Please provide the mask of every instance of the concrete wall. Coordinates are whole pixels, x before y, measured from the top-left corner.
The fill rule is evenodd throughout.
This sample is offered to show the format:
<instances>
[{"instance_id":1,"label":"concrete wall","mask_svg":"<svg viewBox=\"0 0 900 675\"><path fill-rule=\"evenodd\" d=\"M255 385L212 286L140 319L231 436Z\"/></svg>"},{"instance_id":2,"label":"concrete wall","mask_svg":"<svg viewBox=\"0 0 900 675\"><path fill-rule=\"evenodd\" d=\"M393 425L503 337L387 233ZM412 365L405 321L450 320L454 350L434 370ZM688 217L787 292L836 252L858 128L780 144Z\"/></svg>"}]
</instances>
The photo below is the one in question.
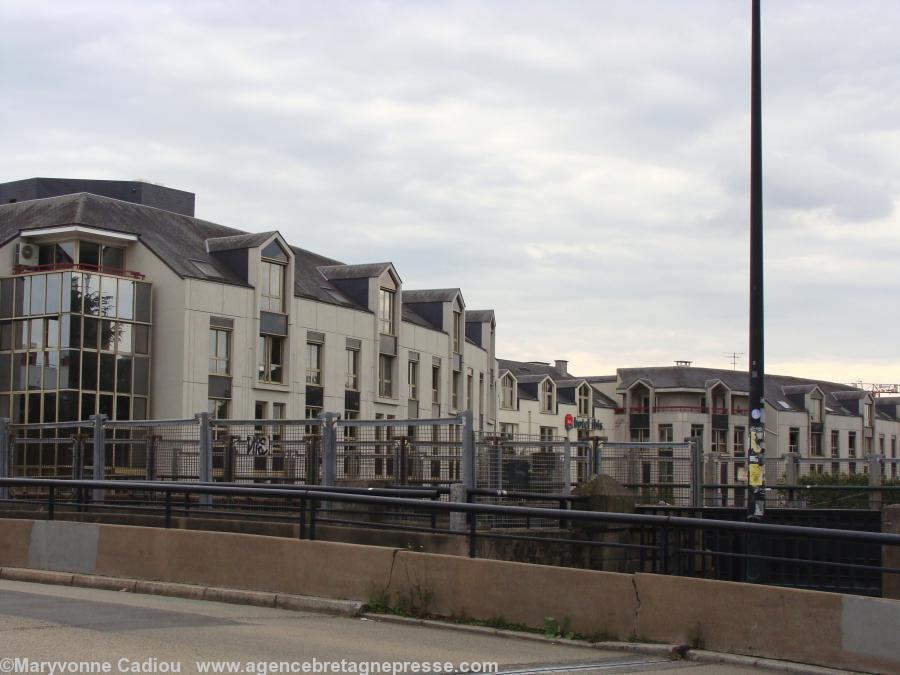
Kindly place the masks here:
<instances>
[{"instance_id":1,"label":"concrete wall","mask_svg":"<svg viewBox=\"0 0 900 675\"><path fill-rule=\"evenodd\" d=\"M900 610L898 601L718 581L644 574L633 575L421 553L400 549L250 535L78 523L5 519L0 522L0 566L36 569L367 601L377 598L435 615L485 619L499 618L540 629L546 616L570 620L573 631L594 637L647 640L691 644L713 650L782 659L845 669L892 673L900 671L900 645L896 639Z\"/></svg>"}]
</instances>

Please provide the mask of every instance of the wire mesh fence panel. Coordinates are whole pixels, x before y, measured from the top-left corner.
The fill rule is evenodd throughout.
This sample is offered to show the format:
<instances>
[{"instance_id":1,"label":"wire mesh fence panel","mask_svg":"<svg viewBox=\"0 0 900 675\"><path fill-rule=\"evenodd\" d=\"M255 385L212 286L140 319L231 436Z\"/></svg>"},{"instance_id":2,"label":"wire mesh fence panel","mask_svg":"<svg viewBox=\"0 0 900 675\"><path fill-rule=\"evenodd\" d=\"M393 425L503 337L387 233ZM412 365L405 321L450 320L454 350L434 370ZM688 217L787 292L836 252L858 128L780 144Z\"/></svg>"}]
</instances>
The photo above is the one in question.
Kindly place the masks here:
<instances>
[{"instance_id":1,"label":"wire mesh fence panel","mask_svg":"<svg viewBox=\"0 0 900 675\"><path fill-rule=\"evenodd\" d=\"M546 508L560 508L559 497L568 493L572 480L572 467L566 475L566 440L560 436L542 437L527 435L498 435L481 433L476 435L475 450L475 466L476 488L500 491L513 494L478 495L473 498L475 502L505 505L523 505ZM527 520L519 517L482 515L478 517L478 526L508 528L531 527L553 527L559 524L556 520Z\"/></svg>"},{"instance_id":2,"label":"wire mesh fence panel","mask_svg":"<svg viewBox=\"0 0 900 675\"><path fill-rule=\"evenodd\" d=\"M211 420L212 454L212 477L214 481L256 483L262 482L292 484L318 485L322 482L323 423L321 419L303 420Z\"/></svg>"},{"instance_id":3,"label":"wire mesh fence panel","mask_svg":"<svg viewBox=\"0 0 900 675\"><path fill-rule=\"evenodd\" d=\"M339 485L355 486L360 485L370 486L375 484L416 487L443 487L462 481L462 427L458 420L373 420L369 421L339 420L336 424L336 478Z\"/></svg>"},{"instance_id":4,"label":"wire mesh fence panel","mask_svg":"<svg viewBox=\"0 0 900 675\"><path fill-rule=\"evenodd\" d=\"M130 421L105 421L104 426L105 475L109 479L195 481L200 480L200 427L197 419L180 420ZM92 447L93 439L86 441Z\"/></svg>"},{"instance_id":5,"label":"wire mesh fence panel","mask_svg":"<svg viewBox=\"0 0 900 675\"><path fill-rule=\"evenodd\" d=\"M63 423L10 425L8 431L10 456L9 475L13 477L37 477L63 479L79 479L92 477L90 465L85 469L85 453L91 451L90 446L85 447L85 441L90 438L92 423ZM12 497L20 497L42 492L41 488L15 488L10 491Z\"/></svg>"},{"instance_id":6,"label":"wire mesh fence panel","mask_svg":"<svg viewBox=\"0 0 900 675\"><path fill-rule=\"evenodd\" d=\"M600 460L599 472L608 475L632 490L639 504L663 504L685 506L691 504L692 462L691 443L605 443L599 448Z\"/></svg>"}]
</instances>

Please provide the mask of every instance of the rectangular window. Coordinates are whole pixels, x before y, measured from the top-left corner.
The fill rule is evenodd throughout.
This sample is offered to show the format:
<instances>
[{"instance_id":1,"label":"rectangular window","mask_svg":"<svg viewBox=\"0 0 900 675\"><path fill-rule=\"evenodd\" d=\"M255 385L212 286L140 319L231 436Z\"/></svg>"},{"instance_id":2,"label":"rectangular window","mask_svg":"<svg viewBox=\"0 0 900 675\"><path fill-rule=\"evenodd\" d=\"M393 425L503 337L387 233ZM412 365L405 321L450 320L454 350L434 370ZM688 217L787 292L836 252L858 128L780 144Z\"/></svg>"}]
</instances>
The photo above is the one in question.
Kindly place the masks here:
<instances>
[{"instance_id":1,"label":"rectangular window","mask_svg":"<svg viewBox=\"0 0 900 675\"><path fill-rule=\"evenodd\" d=\"M209 374L226 375L230 373L230 331L214 328L209 330Z\"/></svg>"},{"instance_id":2,"label":"rectangular window","mask_svg":"<svg viewBox=\"0 0 900 675\"><path fill-rule=\"evenodd\" d=\"M518 425L513 423L500 423L500 436L505 439L513 439L518 432Z\"/></svg>"},{"instance_id":3,"label":"rectangular window","mask_svg":"<svg viewBox=\"0 0 900 675\"><path fill-rule=\"evenodd\" d=\"M408 375L409 399L414 400L418 400L418 381L419 363L416 361L408 361Z\"/></svg>"},{"instance_id":4,"label":"rectangular window","mask_svg":"<svg viewBox=\"0 0 900 675\"><path fill-rule=\"evenodd\" d=\"M733 447L733 452L734 456L744 456L745 454L746 431L744 426L734 426Z\"/></svg>"},{"instance_id":5,"label":"rectangular window","mask_svg":"<svg viewBox=\"0 0 900 675\"><path fill-rule=\"evenodd\" d=\"M461 373L453 372L451 378L451 409L455 410L459 410L459 394Z\"/></svg>"},{"instance_id":6,"label":"rectangular window","mask_svg":"<svg viewBox=\"0 0 900 675\"><path fill-rule=\"evenodd\" d=\"M453 313L453 352L458 354L461 353L460 347L461 331L461 312L455 311Z\"/></svg>"},{"instance_id":7,"label":"rectangular window","mask_svg":"<svg viewBox=\"0 0 900 675\"><path fill-rule=\"evenodd\" d=\"M283 356L284 338L270 335L260 335L258 345L258 378L260 382L280 383L284 381L283 362Z\"/></svg>"},{"instance_id":8,"label":"rectangular window","mask_svg":"<svg viewBox=\"0 0 900 675\"><path fill-rule=\"evenodd\" d=\"M210 417L214 419L228 419L228 407L229 401L226 399L208 399L208 412Z\"/></svg>"},{"instance_id":9,"label":"rectangular window","mask_svg":"<svg viewBox=\"0 0 900 675\"><path fill-rule=\"evenodd\" d=\"M821 433L815 432L810 433L810 456L823 456L822 437Z\"/></svg>"},{"instance_id":10,"label":"rectangular window","mask_svg":"<svg viewBox=\"0 0 900 675\"><path fill-rule=\"evenodd\" d=\"M393 397L393 357L382 353L379 357L379 369L378 374L379 392L379 396L386 397Z\"/></svg>"},{"instance_id":11,"label":"rectangular window","mask_svg":"<svg viewBox=\"0 0 900 675\"><path fill-rule=\"evenodd\" d=\"M387 335L395 335L394 324L395 292L387 289L381 288L379 296L379 305L380 333Z\"/></svg>"},{"instance_id":12,"label":"rectangular window","mask_svg":"<svg viewBox=\"0 0 900 675\"><path fill-rule=\"evenodd\" d=\"M836 429L831 431L831 442L830 449L832 457L840 457L840 431Z\"/></svg>"},{"instance_id":13,"label":"rectangular window","mask_svg":"<svg viewBox=\"0 0 900 675\"><path fill-rule=\"evenodd\" d=\"M799 428L793 427L789 429L788 442L788 451L794 453L799 452L800 432Z\"/></svg>"},{"instance_id":14,"label":"rectangular window","mask_svg":"<svg viewBox=\"0 0 900 675\"><path fill-rule=\"evenodd\" d=\"M472 372L467 373L466 388L466 406L469 411L472 412L474 411L473 405L474 406L473 400L474 396L474 378Z\"/></svg>"},{"instance_id":15,"label":"rectangular window","mask_svg":"<svg viewBox=\"0 0 900 675\"><path fill-rule=\"evenodd\" d=\"M664 443L672 443L674 438L674 432L672 424L662 424L658 426L658 438L659 442Z\"/></svg>"},{"instance_id":16,"label":"rectangular window","mask_svg":"<svg viewBox=\"0 0 900 675\"><path fill-rule=\"evenodd\" d=\"M345 388L354 391L358 390L359 384L359 351L357 350L348 348L346 351L347 359L347 368Z\"/></svg>"},{"instance_id":17,"label":"rectangular window","mask_svg":"<svg viewBox=\"0 0 900 675\"><path fill-rule=\"evenodd\" d=\"M306 370L306 383L309 385L321 386L323 381L322 376L322 345L318 343L308 342L306 346L307 369Z\"/></svg>"},{"instance_id":18,"label":"rectangular window","mask_svg":"<svg viewBox=\"0 0 900 675\"><path fill-rule=\"evenodd\" d=\"M553 441L555 434L555 427L541 426L540 429L540 441Z\"/></svg>"},{"instance_id":19,"label":"rectangular window","mask_svg":"<svg viewBox=\"0 0 900 675\"><path fill-rule=\"evenodd\" d=\"M432 366L432 404L440 404L441 399L440 392L440 366Z\"/></svg>"},{"instance_id":20,"label":"rectangular window","mask_svg":"<svg viewBox=\"0 0 900 675\"><path fill-rule=\"evenodd\" d=\"M857 452L856 441L856 432L850 431L848 434L848 455L851 457L856 457Z\"/></svg>"},{"instance_id":21,"label":"rectangular window","mask_svg":"<svg viewBox=\"0 0 900 675\"><path fill-rule=\"evenodd\" d=\"M261 260L261 310L271 312L284 313L284 279L285 265L265 260Z\"/></svg>"},{"instance_id":22,"label":"rectangular window","mask_svg":"<svg viewBox=\"0 0 900 675\"><path fill-rule=\"evenodd\" d=\"M711 452L716 453L723 454L727 453L727 430L723 429L714 429L712 433L711 446Z\"/></svg>"}]
</instances>

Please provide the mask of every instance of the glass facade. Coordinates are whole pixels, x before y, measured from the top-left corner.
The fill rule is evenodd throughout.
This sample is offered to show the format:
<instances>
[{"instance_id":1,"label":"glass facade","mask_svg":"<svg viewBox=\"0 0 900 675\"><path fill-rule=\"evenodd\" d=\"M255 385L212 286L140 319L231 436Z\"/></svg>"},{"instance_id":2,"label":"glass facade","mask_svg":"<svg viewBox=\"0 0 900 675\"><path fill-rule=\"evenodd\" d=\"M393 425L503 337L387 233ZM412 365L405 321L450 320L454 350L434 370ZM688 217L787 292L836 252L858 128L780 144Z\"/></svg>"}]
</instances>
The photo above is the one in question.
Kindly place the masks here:
<instances>
[{"instance_id":1,"label":"glass facade","mask_svg":"<svg viewBox=\"0 0 900 675\"><path fill-rule=\"evenodd\" d=\"M60 422L88 419L90 415L100 413L119 420L146 419L149 409L151 287L149 283L109 275L66 271L25 275L0 279L0 415L9 417L13 423Z\"/></svg>"}]
</instances>

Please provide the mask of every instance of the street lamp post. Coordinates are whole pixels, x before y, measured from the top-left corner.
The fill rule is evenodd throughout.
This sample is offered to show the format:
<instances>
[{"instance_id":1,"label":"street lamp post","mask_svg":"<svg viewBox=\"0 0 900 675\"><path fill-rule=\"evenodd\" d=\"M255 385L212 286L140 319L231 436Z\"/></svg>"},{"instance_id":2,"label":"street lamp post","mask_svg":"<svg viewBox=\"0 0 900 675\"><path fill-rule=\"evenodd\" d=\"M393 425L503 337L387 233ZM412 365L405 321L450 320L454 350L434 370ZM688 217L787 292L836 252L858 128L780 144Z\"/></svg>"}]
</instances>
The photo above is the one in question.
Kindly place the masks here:
<instances>
[{"instance_id":1,"label":"street lamp post","mask_svg":"<svg viewBox=\"0 0 900 675\"><path fill-rule=\"evenodd\" d=\"M765 426L763 258L762 167L761 117L760 0L752 0L751 113L751 150L750 275L749 358L749 373L748 472L749 494L747 516L749 520L761 520L764 514L765 504Z\"/></svg>"}]
</instances>

